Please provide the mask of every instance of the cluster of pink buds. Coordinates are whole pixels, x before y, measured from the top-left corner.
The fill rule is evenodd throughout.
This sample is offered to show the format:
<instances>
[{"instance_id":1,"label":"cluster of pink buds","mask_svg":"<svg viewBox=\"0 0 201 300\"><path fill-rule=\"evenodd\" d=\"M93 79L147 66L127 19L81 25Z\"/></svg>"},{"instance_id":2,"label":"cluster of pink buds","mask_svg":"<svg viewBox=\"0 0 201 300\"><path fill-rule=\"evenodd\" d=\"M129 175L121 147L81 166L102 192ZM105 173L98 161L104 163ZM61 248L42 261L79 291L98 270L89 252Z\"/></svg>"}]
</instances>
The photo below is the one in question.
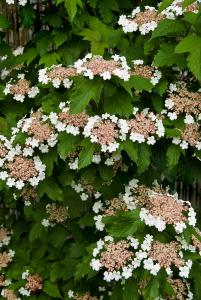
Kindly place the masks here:
<instances>
[{"instance_id":1,"label":"cluster of pink buds","mask_svg":"<svg viewBox=\"0 0 201 300\"><path fill-rule=\"evenodd\" d=\"M55 133L55 130L51 124L49 124L47 116L43 114L41 109L39 109L39 110L35 112L31 112L31 114L29 118L25 117L18 121L17 126L17 127L12 130L13 136L12 140L14 141L15 139L15 135L20 132L28 134L27 135L27 137L25 141L25 147L23 150L24 155L27 156L32 156L34 151L34 148L38 148L42 153L46 153L50 150L48 149L55 146L57 142L57 133Z\"/></svg>"},{"instance_id":2,"label":"cluster of pink buds","mask_svg":"<svg viewBox=\"0 0 201 300\"><path fill-rule=\"evenodd\" d=\"M194 123L192 124L185 124L184 129L179 131L181 132L180 136L176 137L175 136L172 140L172 144L173 143L180 146L181 148L185 150L186 149L190 146L198 150L201 150L201 131L200 124L198 123Z\"/></svg>"},{"instance_id":3,"label":"cluster of pink buds","mask_svg":"<svg viewBox=\"0 0 201 300\"><path fill-rule=\"evenodd\" d=\"M49 119L51 123L55 128L58 132L65 132L71 134L75 136L78 135L87 123L88 119L88 115L84 112L83 112L76 114L70 114L69 109L70 111L69 102L61 102L59 105L60 112L56 113L55 112L51 112L49 116Z\"/></svg>"},{"instance_id":4,"label":"cluster of pink buds","mask_svg":"<svg viewBox=\"0 0 201 300\"><path fill-rule=\"evenodd\" d=\"M112 76L116 76L125 81L128 81L130 77L129 69L130 69L124 56L115 55L114 54L110 60L106 60L101 56L96 56L90 53L89 53L82 59L80 59L74 63L74 67L76 68L78 74L82 74L90 79L94 79L94 76L99 76L103 78L103 80L110 80Z\"/></svg>"},{"instance_id":5,"label":"cluster of pink buds","mask_svg":"<svg viewBox=\"0 0 201 300\"><path fill-rule=\"evenodd\" d=\"M10 94L13 95L13 99L17 101L22 102L24 101L26 96L29 98L34 98L39 92L39 91L38 87L35 86L31 87L30 85L30 81L26 80L25 78L25 74L18 74L18 80L15 82L12 78L6 85L6 86L4 90L4 94L6 95Z\"/></svg>"},{"instance_id":6,"label":"cluster of pink buds","mask_svg":"<svg viewBox=\"0 0 201 300\"><path fill-rule=\"evenodd\" d=\"M166 115L171 119L169 120L174 120L178 118L179 114L184 116L184 123L188 124L192 124L196 122L197 121L201 120L201 93L199 89L197 92L189 91L185 82L181 81L174 84L170 84L168 92L168 95L165 101L165 104L166 110L164 110L164 114L168 114Z\"/></svg>"},{"instance_id":7,"label":"cluster of pink buds","mask_svg":"<svg viewBox=\"0 0 201 300\"><path fill-rule=\"evenodd\" d=\"M42 277L38 274L31 275L29 274L29 270L26 270L26 271L22 273L22 279L25 280L26 280L25 286L23 286L18 290L21 295L24 296L29 296L32 294L30 293L35 293L43 289L42 281Z\"/></svg>"},{"instance_id":8,"label":"cluster of pink buds","mask_svg":"<svg viewBox=\"0 0 201 300\"><path fill-rule=\"evenodd\" d=\"M162 74L158 69L158 68L153 66L145 65L143 60L137 59L139 60L133 60L134 67L133 68L130 73L132 77L133 76L137 76L142 77L147 79L154 85L156 85L160 80L162 76Z\"/></svg>"},{"instance_id":9,"label":"cluster of pink buds","mask_svg":"<svg viewBox=\"0 0 201 300\"><path fill-rule=\"evenodd\" d=\"M187 224L194 226L196 225L196 214L190 203L179 199L177 194L172 195L168 193L169 192L164 190L159 186L149 188L143 185L138 185L138 180L131 180L125 188L125 192L123 196L124 201L130 209L140 209L140 219L148 226L154 226L160 232L165 230L167 225L172 225L177 233L182 233L187 226Z\"/></svg>"},{"instance_id":10,"label":"cluster of pink buds","mask_svg":"<svg viewBox=\"0 0 201 300\"><path fill-rule=\"evenodd\" d=\"M42 220L42 225L45 227L53 227L57 224L64 224L69 217L68 211L68 207L66 207L60 206L55 203L51 203L53 204L47 204L46 206L46 210L47 218L46 218Z\"/></svg>"},{"instance_id":11,"label":"cluster of pink buds","mask_svg":"<svg viewBox=\"0 0 201 300\"><path fill-rule=\"evenodd\" d=\"M72 78L78 75L76 70L75 68L70 66L68 67L64 67L61 65L53 65L52 67L48 68L41 69L39 72L39 79L38 77L39 82L46 85L47 84L52 83L55 88L59 88L61 85L62 83L65 88L69 89L73 83L73 82Z\"/></svg>"}]
</instances>

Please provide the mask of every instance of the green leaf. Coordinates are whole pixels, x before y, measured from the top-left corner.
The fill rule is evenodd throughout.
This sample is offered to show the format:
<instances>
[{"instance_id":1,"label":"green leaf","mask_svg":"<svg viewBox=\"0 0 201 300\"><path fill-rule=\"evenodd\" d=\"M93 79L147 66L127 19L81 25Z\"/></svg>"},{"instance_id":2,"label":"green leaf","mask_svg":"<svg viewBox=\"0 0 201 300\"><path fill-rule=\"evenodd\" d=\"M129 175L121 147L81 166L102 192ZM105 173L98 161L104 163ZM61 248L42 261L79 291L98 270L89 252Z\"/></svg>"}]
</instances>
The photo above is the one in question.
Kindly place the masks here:
<instances>
[{"instance_id":1,"label":"green leaf","mask_svg":"<svg viewBox=\"0 0 201 300\"><path fill-rule=\"evenodd\" d=\"M139 297L138 289L139 289L136 279L132 278L128 280L126 280L125 285L123 297L123 300L138 300L140 296Z\"/></svg>"},{"instance_id":2,"label":"green leaf","mask_svg":"<svg viewBox=\"0 0 201 300\"><path fill-rule=\"evenodd\" d=\"M5 18L6 17L1 14L0 15L0 28L2 29L6 29L10 27L10 22Z\"/></svg>"},{"instance_id":3,"label":"green leaf","mask_svg":"<svg viewBox=\"0 0 201 300\"><path fill-rule=\"evenodd\" d=\"M121 144L122 149L124 149L127 153L131 160L133 160L137 165L138 163L138 149L136 145L136 144L129 140L127 140L122 143Z\"/></svg>"},{"instance_id":4,"label":"green leaf","mask_svg":"<svg viewBox=\"0 0 201 300\"><path fill-rule=\"evenodd\" d=\"M77 265L76 271L74 276L76 281L86 276L87 274L88 278L90 278L94 277L96 274L96 273L90 266L91 256L87 256L85 255L83 260L78 264Z\"/></svg>"},{"instance_id":5,"label":"green leaf","mask_svg":"<svg viewBox=\"0 0 201 300\"><path fill-rule=\"evenodd\" d=\"M91 164L93 157L93 155L95 151L95 145L93 144L89 141L89 142L84 144L86 145L84 146L82 151L80 152L78 165L79 167L79 169L81 169ZM86 143L86 140L85 141Z\"/></svg>"},{"instance_id":6,"label":"green leaf","mask_svg":"<svg viewBox=\"0 0 201 300\"><path fill-rule=\"evenodd\" d=\"M32 227L29 234L29 241L32 242L37 239L41 236L41 233L43 229L43 227L41 223L36 223L36 225L35 223L33 227L32 225Z\"/></svg>"},{"instance_id":7,"label":"green leaf","mask_svg":"<svg viewBox=\"0 0 201 300\"><path fill-rule=\"evenodd\" d=\"M149 283L145 290L145 297L146 297L145 299L153 300L157 299L157 298L159 295L159 289L160 285L157 277L154 277Z\"/></svg>"},{"instance_id":8,"label":"green leaf","mask_svg":"<svg viewBox=\"0 0 201 300\"><path fill-rule=\"evenodd\" d=\"M112 236L117 237L126 237L132 235L138 231L142 232L145 226L143 222L141 222L139 215L139 211L135 210L135 211L124 212L120 212L118 213L114 216L109 217L105 217L104 216L103 221L107 226L107 230Z\"/></svg>"},{"instance_id":9,"label":"green leaf","mask_svg":"<svg viewBox=\"0 0 201 300\"><path fill-rule=\"evenodd\" d=\"M90 101L90 100L94 100L97 104L99 102L100 96L102 89L103 85L101 79L96 77L93 81L82 77L77 82L73 91L70 95L70 103L71 101L70 108L70 112L73 113L78 113L84 111L84 110Z\"/></svg>"},{"instance_id":10,"label":"green leaf","mask_svg":"<svg viewBox=\"0 0 201 300\"><path fill-rule=\"evenodd\" d=\"M105 97L104 102L104 111L109 113L112 114L117 114L120 116L124 117L128 117L132 114L133 110L133 106L131 102L132 101L132 97L126 93L117 91L115 94L110 97Z\"/></svg>"},{"instance_id":11,"label":"green leaf","mask_svg":"<svg viewBox=\"0 0 201 300\"><path fill-rule=\"evenodd\" d=\"M158 11L158 13L162 12L162 11L172 4L174 0L163 0L160 5Z\"/></svg>"},{"instance_id":12,"label":"green leaf","mask_svg":"<svg viewBox=\"0 0 201 300\"><path fill-rule=\"evenodd\" d=\"M71 21L71 22L73 21L75 16L77 12L77 6L80 6L81 8L83 7L82 2L81 0L64 0L65 2L65 6Z\"/></svg>"},{"instance_id":13,"label":"green leaf","mask_svg":"<svg viewBox=\"0 0 201 300\"><path fill-rule=\"evenodd\" d=\"M58 31L54 31L54 41L57 47L61 46L66 40L67 42L68 36L66 32Z\"/></svg>"},{"instance_id":14,"label":"green leaf","mask_svg":"<svg viewBox=\"0 0 201 300\"><path fill-rule=\"evenodd\" d=\"M67 233L68 233L66 229L66 227L65 229L62 225L60 226L58 225L52 229L49 235L49 239L52 245L56 248L58 248L62 246L65 242L67 238Z\"/></svg>"},{"instance_id":15,"label":"green leaf","mask_svg":"<svg viewBox=\"0 0 201 300\"><path fill-rule=\"evenodd\" d=\"M193 35L193 34L186 37L177 45L175 49L175 53L179 53L192 52L196 51L199 47L200 50L201 46L201 37L196 35Z\"/></svg>"},{"instance_id":16,"label":"green leaf","mask_svg":"<svg viewBox=\"0 0 201 300\"><path fill-rule=\"evenodd\" d=\"M55 149L51 149L48 153L43 155L42 160L42 161L46 166L46 172L47 176L51 176L53 171L54 165L56 163L57 163L58 156L57 155L57 151L56 153Z\"/></svg>"},{"instance_id":17,"label":"green leaf","mask_svg":"<svg viewBox=\"0 0 201 300\"><path fill-rule=\"evenodd\" d=\"M181 152L181 148L178 146L173 144L169 146L166 154L167 162L169 168L171 169L178 164L178 163L180 156Z\"/></svg>"},{"instance_id":18,"label":"green leaf","mask_svg":"<svg viewBox=\"0 0 201 300\"><path fill-rule=\"evenodd\" d=\"M49 52L51 53L44 54L41 58L39 62L39 64L43 64L47 67L49 67L53 65L58 63L60 60L60 56L55 52Z\"/></svg>"},{"instance_id":19,"label":"green leaf","mask_svg":"<svg viewBox=\"0 0 201 300\"><path fill-rule=\"evenodd\" d=\"M201 49L197 48L196 50L190 53L187 59L187 64L189 68L196 78L201 81Z\"/></svg>"},{"instance_id":20,"label":"green leaf","mask_svg":"<svg viewBox=\"0 0 201 300\"><path fill-rule=\"evenodd\" d=\"M173 66L174 64L181 65L181 66L185 64L185 60L184 60L183 56L180 55L174 52L175 48L174 45L166 44L162 44L161 47L161 49L159 50L154 58L154 65L159 66L157 67L169 66Z\"/></svg>"},{"instance_id":21,"label":"green leaf","mask_svg":"<svg viewBox=\"0 0 201 300\"><path fill-rule=\"evenodd\" d=\"M177 20L173 20L165 19L166 20L161 20L158 25L156 29L154 30L152 34L151 39L163 36L174 33L175 34L183 34L181 33L185 32L185 27L181 22Z\"/></svg>"},{"instance_id":22,"label":"green leaf","mask_svg":"<svg viewBox=\"0 0 201 300\"><path fill-rule=\"evenodd\" d=\"M48 281L45 281L44 285L43 290L47 295L55 298L59 298L63 299L62 298L61 294L56 284L54 284Z\"/></svg>"},{"instance_id":23,"label":"green leaf","mask_svg":"<svg viewBox=\"0 0 201 300\"><path fill-rule=\"evenodd\" d=\"M80 140L81 139L77 136L75 136L68 134L64 133L60 133L58 137L59 142L58 142L57 146L57 150L59 155L61 159L65 160L67 159L67 155L75 149L78 144Z\"/></svg>"},{"instance_id":24,"label":"green leaf","mask_svg":"<svg viewBox=\"0 0 201 300\"><path fill-rule=\"evenodd\" d=\"M118 3L116 0L109 0L111 1L105 0L101 0L103 1L99 1L99 10L102 18L105 23L108 23L112 21L114 17L113 11L117 11L119 10Z\"/></svg>"},{"instance_id":25,"label":"green leaf","mask_svg":"<svg viewBox=\"0 0 201 300\"><path fill-rule=\"evenodd\" d=\"M62 191L53 178L47 178L44 181L40 182L39 186L38 184L38 193L39 197L42 197L45 193L51 199L57 201L62 201L63 199L63 195Z\"/></svg>"},{"instance_id":26,"label":"green leaf","mask_svg":"<svg viewBox=\"0 0 201 300\"><path fill-rule=\"evenodd\" d=\"M33 25L36 18L36 15L34 10L32 6L31 5L27 5L25 6L20 6L20 15L22 23L23 24L25 28L29 28Z\"/></svg>"},{"instance_id":27,"label":"green leaf","mask_svg":"<svg viewBox=\"0 0 201 300\"><path fill-rule=\"evenodd\" d=\"M182 8L185 8L191 4L197 1L195 0L183 0L182 4Z\"/></svg>"},{"instance_id":28,"label":"green leaf","mask_svg":"<svg viewBox=\"0 0 201 300\"><path fill-rule=\"evenodd\" d=\"M142 144L138 144L138 173L140 174L147 170L151 162L151 153L150 148L147 144L143 143Z\"/></svg>"},{"instance_id":29,"label":"green leaf","mask_svg":"<svg viewBox=\"0 0 201 300\"><path fill-rule=\"evenodd\" d=\"M123 86L131 95L131 89L133 88L138 91L149 91L151 90L153 86L150 81L149 79L143 77L137 76L133 76L128 80L130 81L125 81L121 80L120 82L121 86Z\"/></svg>"}]
</instances>

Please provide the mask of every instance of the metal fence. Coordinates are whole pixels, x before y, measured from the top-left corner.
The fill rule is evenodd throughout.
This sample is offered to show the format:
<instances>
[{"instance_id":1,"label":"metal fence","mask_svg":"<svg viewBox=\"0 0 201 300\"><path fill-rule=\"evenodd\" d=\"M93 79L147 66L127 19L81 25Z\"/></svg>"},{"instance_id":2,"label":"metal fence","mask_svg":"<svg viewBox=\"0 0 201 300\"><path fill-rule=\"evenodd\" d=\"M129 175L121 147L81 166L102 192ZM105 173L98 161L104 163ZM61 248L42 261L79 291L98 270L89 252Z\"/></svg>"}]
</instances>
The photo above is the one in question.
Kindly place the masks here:
<instances>
[{"instance_id":1,"label":"metal fence","mask_svg":"<svg viewBox=\"0 0 201 300\"><path fill-rule=\"evenodd\" d=\"M11 24L11 29L7 30L6 37L6 41L14 48L25 45L32 37L33 33L33 30L28 29L20 27L19 16L19 7L16 0L14 5L7 5L0 3L0 13L7 17ZM192 185L185 185L181 182L175 182L175 188L178 193L180 198L186 200L191 201L194 207L201 211L201 182L196 182ZM35 0L35 4L36 14L42 12L44 8L44 5L41 0Z\"/></svg>"}]
</instances>

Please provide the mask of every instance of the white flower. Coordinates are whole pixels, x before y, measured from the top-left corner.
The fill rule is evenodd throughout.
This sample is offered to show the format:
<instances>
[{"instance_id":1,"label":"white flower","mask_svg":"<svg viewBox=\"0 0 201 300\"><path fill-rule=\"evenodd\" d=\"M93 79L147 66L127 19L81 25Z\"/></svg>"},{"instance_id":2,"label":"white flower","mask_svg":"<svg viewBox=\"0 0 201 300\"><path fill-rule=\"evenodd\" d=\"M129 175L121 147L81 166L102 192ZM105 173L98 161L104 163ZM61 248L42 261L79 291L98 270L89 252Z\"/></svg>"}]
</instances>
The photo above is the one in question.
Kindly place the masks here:
<instances>
[{"instance_id":1,"label":"white flower","mask_svg":"<svg viewBox=\"0 0 201 300\"><path fill-rule=\"evenodd\" d=\"M85 193L82 193L80 196L80 197L82 201L86 201L87 200L89 196Z\"/></svg>"},{"instance_id":2,"label":"white flower","mask_svg":"<svg viewBox=\"0 0 201 300\"><path fill-rule=\"evenodd\" d=\"M45 227L49 227L50 225L50 223L48 219L43 219L42 221L42 225Z\"/></svg>"},{"instance_id":3,"label":"white flower","mask_svg":"<svg viewBox=\"0 0 201 300\"><path fill-rule=\"evenodd\" d=\"M188 124L192 124L195 123L193 116L189 115L186 115L184 121L184 123Z\"/></svg>"},{"instance_id":4,"label":"white flower","mask_svg":"<svg viewBox=\"0 0 201 300\"><path fill-rule=\"evenodd\" d=\"M22 273L22 279L26 279L27 276L28 278L29 274L29 270L26 270L26 271Z\"/></svg>"},{"instance_id":5,"label":"white flower","mask_svg":"<svg viewBox=\"0 0 201 300\"><path fill-rule=\"evenodd\" d=\"M183 140L180 144L180 147L185 150L186 149L188 149L188 142L184 141Z\"/></svg>"},{"instance_id":6,"label":"white flower","mask_svg":"<svg viewBox=\"0 0 201 300\"><path fill-rule=\"evenodd\" d=\"M13 51L13 55L16 56L23 54L24 48L25 47L21 47L21 46L17 48Z\"/></svg>"},{"instance_id":7,"label":"white flower","mask_svg":"<svg viewBox=\"0 0 201 300\"><path fill-rule=\"evenodd\" d=\"M74 292L75 291L69 290L68 293L68 297L70 298L74 298L75 297Z\"/></svg>"},{"instance_id":8,"label":"white flower","mask_svg":"<svg viewBox=\"0 0 201 300\"><path fill-rule=\"evenodd\" d=\"M22 287L18 290L21 295L26 296L30 296L30 291L26 290L24 287Z\"/></svg>"},{"instance_id":9,"label":"white flower","mask_svg":"<svg viewBox=\"0 0 201 300\"><path fill-rule=\"evenodd\" d=\"M174 106L174 102L170 99L166 99L165 102L165 107L169 109L170 109Z\"/></svg>"},{"instance_id":10,"label":"white flower","mask_svg":"<svg viewBox=\"0 0 201 300\"><path fill-rule=\"evenodd\" d=\"M110 80L111 79L111 75L110 72L106 71L101 74L99 75L105 80Z\"/></svg>"},{"instance_id":11,"label":"white flower","mask_svg":"<svg viewBox=\"0 0 201 300\"><path fill-rule=\"evenodd\" d=\"M90 263L90 267L91 266L93 270L98 271L99 271L102 266L99 259L97 259L93 258Z\"/></svg>"},{"instance_id":12,"label":"white flower","mask_svg":"<svg viewBox=\"0 0 201 300\"><path fill-rule=\"evenodd\" d=\"M171 119L169 120L176 120L178 116L177 116L176 112L168 112L167 116Z\"/></svg>"},{"instance_id":13,"label":"white flower","mask_svg":"<svg viewBox=\"0 0 201 300\"><path fill-rule=\"evenodd\" d=\"M99 212L103 207L103 205L101 201L97 201L93 206L92 209L95 213L99 213Z\"/></svg>"}]
</instances>

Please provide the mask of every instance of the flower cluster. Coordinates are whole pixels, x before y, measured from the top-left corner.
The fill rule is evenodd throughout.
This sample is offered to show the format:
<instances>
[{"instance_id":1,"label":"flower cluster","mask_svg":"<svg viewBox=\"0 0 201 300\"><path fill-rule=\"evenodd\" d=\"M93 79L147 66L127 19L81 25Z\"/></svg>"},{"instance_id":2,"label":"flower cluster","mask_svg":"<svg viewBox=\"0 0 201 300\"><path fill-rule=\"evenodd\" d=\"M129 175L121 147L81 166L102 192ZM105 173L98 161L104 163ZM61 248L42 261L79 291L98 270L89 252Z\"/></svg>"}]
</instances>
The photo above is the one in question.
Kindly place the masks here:
<instances>
[{"instance_id":1,"label":"flower cluster","mask_svg":"<svg viewBox=\"0 0 201 300\"><path fill-rule=\"evenodd\" d=\"M155 7L149 6L145 6L142 10L140 7L136 7L129 16L123 15L121 15L119 19L118 24L122 26L123 30L125 33L138 31L143 35L145 35L153 31L158 27L158 23L162 20L167 19L174 19L178 16L182 15L186 12L198 13L199 11L199 5L200 1L195 1L195 3L189 5L184 9L183 10L182 3L183 5L183 0L174 0L172 4L170 5L160 13L158 13L158 11Z\"/></svg>"},{"instance_id":2,"label":"flower cluster","mask_svg":"<svg viewBox=\"0 0 201 300\"><path fill-rule=\"evenodd\" d=\"M6 246L10 243L11 235L12 232L11 232L6 228L2 226L0 228L0 248L4 247L2 246Z\"/></svg>"},{"instance_id":3,"label":"flower cluster","mask_svg":"<svg viewBox=\"0 0 201 300\"><path fill-rule=\"evenodd\" d=\"M157 67L146 65L144 65L144 61L139 59L137 60L133 60L134 67L131 71L131 76L139 76L148 79L154 85L156 85L158 83L162 76L162 74L158 69Z\"/></svg>"},{"instance_id":4,"label":"flower cluster","mask_svg":"<svg viewBox=\"0 0 201 300\"><path fill-rule=\"evenodd\" d=\"M18 4L21 6L25 6L27 4L27 0L18 0ZM6 3L9 5L15 4L15 0L6 0Z\"/></svg>"},{"instance_id":5,"label":"flower cluster","mask_svg":"<svg viewBox=\"0 0 201 300\"><path fill-rule=\"evenodd\" d=\"M185 8L182 7L183 3L183 0L175 0L161 13L165 14L167 18L171 19L175 19L177 17L182 15L186 12L196 13L196 15L199 11L199 5L200 1L199 0L189 5Z\"/></svg>"},{"instance_id":6,"label":"flower cluster","mask_svg":"<svg viewBox=\"0 0 201 300\"><path fill-rule=\"evenodd\" d=\"M13 95L13 99L17 101L22 102L24 101L26 96L30 98L34 98L39 92L39 88L35 86L31 87L30 85L30 81L26 80L25 78L25 74L18 74L18 81L14 83L12 79L7 83L5 88L4 90L4 94L6 95L10 94Z\"/></svg>"},{"instance_id":7,"label":"flower cluster","mask_svg":"<svg viewBox=\"0 0 201 300\"><path fill-rule=\"evenodd\" d=\"M11 289L5 288L7 289L2 289L1 294L1 296L7 300L21 300L21 298L17 297L16 293Z\"/></svg>"},{"instance_id":8,"label":"flower cluster","mask_svg":"<svg viewBox=\"0 0 201 300\"><path fill-rule=\"evenodd\" d=\"M128 65L124 56L114 55L113 54L112 59L108 60L106 60L102 57L100 56L96 56L90 53L89 53L82 59L80 59L74 63L74 67L76 68L78 74L82 74L90 79L94 79L94 76L99 76L103 78L103 80L110 80L112 75L116 76L125 81L129 81L130 75L129 71L130 67Z\"/></svg>"},{"instance_id":9,"label":"flower cluster","mask_svg":"<svg viewBox=\"0 0 201 300\"><path fill-rule=\"evenodd\" d=\"M46 153L48 152L50 147L54 147L56 145L57 141L57 133L55 133L55 129L47 122L48 120L47 116L42 114L42 110L40 108L38 111L34 112L31 113L30 117L27 118L25 117L18 121L17 126L16 128L13 128L13 140L15 140L15 135L20 132L25 133L27 133L28 136L25 141L25 147L23 151L25 156L32 156L33 154L34 148L38 148L41 152L42 153Z\"/></svg>"},{"instance_id":10,"label":"flower cluster","mask_svg":"<svg viewBox=\"0 0 201 300\"><path fill-rule=\"evenodd\" d=\"M46 210L47 218L42 220L42 225L45 227L49 227L49 226L53 227L57 224L63 224L67 220L69 216L68 211L68 207L63 207L58 205L54 203L50 204L47 204L46 206Z\"/></svg>"},{"instance_id":11,"label":"flower cluster","mask_svg":"<svg viewBox=\"0 0 201 300\"><path fill-rule=\"evenodd\" d=\"M148 109L144 109L141 113L137 113L138 108L134 108L134 112L135 114L133 118L127 121L128 130L129 134L129 139L134 142L136 142L136 141L140 143L146 142L151 145L155 144L156 140L155 137L160 137L164 136L165 132L165 130L161 119L157 117L154 113L150 112L148 112Z\"/></svg>"},{"instance_id":12,"label":"flower cluster","mask_svg":"<svg viewBox=\"0 0 201 300\"><path fill-rule=\"evenodd\" d=\"M71 186L74 190L75 192L79 194L82 201L85 201L92 198L97 199L102 195L99 192L95 191L94 186L89 183L85 180L81 180L76 182L74 181L72 181Z\"/></svg>"},{"instance_id":13,"label":"flower cluster","mask_svg":"<svg viewBox=\"0 0 201 300\"><path fill-rule=\"evenodd\" d=\"M134 270L141 265L141 261L143 256L141 251L136 251L138 250L139 242L138 240L132 237L128 237L126 240L114 241L113 237L107 235L104 239L100 239L97 243L96 247L93 251L93 257L90 264L93 270L98 271L102 268L104 271L103 276L105 280L109 282L114 280L118 281L122 279L127 279L131 277Z\"/></svg>"},{"instance_id":14,"label":"flower cluster","mask_svg":"<svg viewBox=\"0 0 201 300\"><path fill-rule=\"evenodd\" d=\"M48 117L51 123L55 128L58 132L65 132L71 134L75 136L78 135L87 123L88 119L88 115L84 112L83 112L76 114L70 114L69 109L70 111L69 102L62 102L58 105L60 110L58 113L52 112L50 113Z\"/></svg>"},{"instance_id":15,"label":"flower cluster","mask_svg":"<svg viewBox=\"0 0 201 300\"><path fill-rule=\"evenodd\" d=\"M99 214L94 217L95 223L96 228L101 231L103 231L105 226L106 225L102 222L102 218L107 216L111 216L115 215L118 211L127 211L128 209L126 204L123 200L122 196L120 194L118 198L113 198L109 200L106 200L104 203L100 200L94 203L93 208L92 208L95 214Z\"/></svg>"},{"instance_id":16,"label":"flower cluster","mask_svg":"<svg viewBox=\"0 0 201 300\"><path fill-rule=\"evenodd\" d=\"M116 116L107 114L103 114L101 117L97 116L89 117L86 125L84 128L83 135L86 137L90 137L91 142L94 143L98 143L101 147L101 151L106 152L113 152L117 150L119 146L119 143L115 140L119 137L118 132L118 119Z\"/></svg>"},{"instance_id":17,"label":"flower cluster","mask_svg":"<svg viewBox=\"0 0 201 300\"><path fill-rule=\"evenodd\" d=\"M19 293L23 296L29 296L32 294L30 293L35 293L41 290L42 290L43 286L42 283L42 279L40 275L38 274L31 275L29 274L29 270L26 270L26 271L22 273L22 279L25 280L26 280L25 286L20 288L19 289Z\"/></svg>"},{"instance_id":18,"label":"flower cluster","mask_svg":"<svg viewBox=\"0 0 201 300\"><path fill-rule=\"evenodd\" d=\"M75 68L70 66L68 67L64 67L61 65L53 65L52 67L39 70L39 77L38 79L40 83L45 84L52 83L55 88L59 88L61 85L62 83L65 88L69 89L73 83L73 81L74 80L70 79L78 75Z\"/></svg>"},{"instance_id":19,"label":"flower cluster","mask_svg":"<svg viewBox=\"0 0 201 300\"><path fill-rule=\"evenodd\" d=\"M200 126L198 123L194 123L192 124L185 124L184 128L183 130L179 130L181 131L181 135L178 137L174 137L172 140L173 143L180 146L183 149L188 149L189 146L196 148L197 150L201 150L201 133Z\"/></svg>"},{"instance_id":20,"label":"flower cluster","mask_svg":"<svg viewBox=\"0 0 201 300\"><path fill-rule=\"evenodd\" d=\"M158 14L157 9L156 11L155 7L145 6L144 10L140 10L142 9L140 7L136 7L129 16L121 15L119 19L118 24L122 26L123 30L125 33L132 32L139 30L142 35L148 34L150 31L154 31L158 25L159 22L165 18L166 17L162 14Z\"/></svg>"},{"instance_id":21,"label":"flower cluster","mask_svg":"<svg viewBox=\"0 0 201 300\"><path fill-rule=\"evenodd\" d=\"M97 300L99 299L95 296L90 296L92 295L88 292L83 294L78 294L71 290L69 290L68 293L68 297L74 300Z\"/></svg>"},{"instance_id":22,"label":"flower cluster","mask_svg":"<svg viewBox=\"0 0 201 300\"><path fill-rule=\"evenodd\" d=\"M135 180L131 180L125 189L125 193L123 196L125 203L132 209L140 209L140 218L146 225L150 226L154 226L160 232L165 230L167 225L172 225L177 233L182 233L185 228L187 223L192 226L196 226L196 214L190 203L179 199L177 194L171 195L166 191L157 186L152 188L147 187L142 185L138 185L138 182Z\"/></svg>"},{"instance_id":23,"label":"flower cluster","mask_svg":"<svg viewBox=\"0 0 201 300\"><path fill-rule=\"evenodd\" d=\"M192 266L192 262L189 258L189 260L185 260L183 255L182 248L181 244L175 241L173 241L166 243L162 243L158 241L153 239L153 236L150 244L147 248L148 251L146 259L143 261L143 265L144 269L148 270L151 274L155 276L159 271L162 267L166 272L169 276L173 274L173 269L172 271L171 267L177 268L179 271L179 276L182 278L188 278Z\"/></svg>"},{"instance_id":24,"label":"flower cluster","mask_svg":"<svg viewBox=\"0 0 201 300\"><path fill-rule=\"evenodd\" d=\"M168 95L165 101L165 106L167 110L164 110L164 113L171 119L169 120L174 120L178 118L179 115L184 115L184 122L187 124L191 124L195 123L196 120L200 120L201 118L201 92L198 90L197 92L193 92L188 90L185 82L178 82L174 84L170 84L168 92Z\"/></svg>"}]
</instances>

